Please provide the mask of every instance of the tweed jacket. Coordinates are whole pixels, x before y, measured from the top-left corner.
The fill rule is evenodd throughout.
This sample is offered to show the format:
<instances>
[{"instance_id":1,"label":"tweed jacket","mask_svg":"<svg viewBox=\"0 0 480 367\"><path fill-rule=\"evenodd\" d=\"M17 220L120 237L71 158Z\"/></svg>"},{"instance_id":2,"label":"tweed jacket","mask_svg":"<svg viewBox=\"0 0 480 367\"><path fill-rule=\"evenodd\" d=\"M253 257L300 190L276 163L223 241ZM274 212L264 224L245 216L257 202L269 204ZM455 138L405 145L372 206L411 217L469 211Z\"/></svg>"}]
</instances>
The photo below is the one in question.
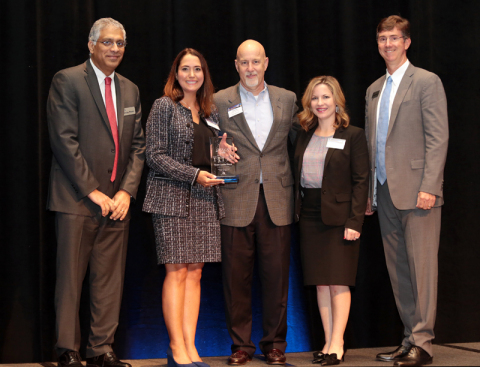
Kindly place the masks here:
<instances>
[{"instance_id":1,"label":"tweed jacket","mask_svg":"<svg viewBox=\"0 0 480 367\"><path fill-rule=\"evenodd\" d=\"M293 179L288 152L288 146L289 136L292 146L294 140L292 127L297 120L297 114L296 95L290 91L270 85L267 86L273 111L273 123L263 149L259 149L243 113L229 117L228 112L229 108L241 103L239 84L220 91L214 95L215 104L219 110L221 130L234 139L234 143L237 148L240 159L236 165L236 172L239 176L239 184L227 184L221 187L225 208L226 215L220 224L238 227L245 227L251 223L256 212L260 183L260 172L262 172L264 193L270 217L274 224L278 226L287 225L293 222Z\"/></svg>"},{"instance_id":2,"label":"tweed jacket","mask_svg":"<svg viewBox=\"0 0 480 367\"><path fill-rule=\"evenodd\" d=\"M340 127L335 131L334 139L345 139L345 145L343 149L329 148L325 157L321 194L321 207L322 223L331 226L344 226L361 233L367 203L369 168L367 145L363 129L353 126ZM301 209L301 194L300 183L304 153L318 124L307 131L301 130L297 135L295 146L294 164L295 186L295 220L298 221Z\"/></svg>"},{"instance_id":3,"label":"tweed jacket","mask_svg":"<svg viewBox=\"0 0 480 367\"><path fill-rule=\"evenodd\" d=\"M146 138L147 142L146 155L147 164L150 168L147 179L147 192L143 207L144 212L160 214L168 216L187 217L189 213L191 188L195 185L199 169L192 166L192 159L194 136L194 128L191 111L180 104L173 102L169 97L165 96L155 101L147 121L146 130ZM223 201L217 185L212 188L217 198L218 214L219 220L225 216ZM218 113L215 108L209 118L218 124ZM213 132L218 133L218 131L210 127Z\"/></svg>"},{"instance_id":4,"label":"tweed jacket","mask_svg":"<svg viewBox=\"0 0 480 367\"><path fill-rule=\"evenodd\" d=\"M392 105L387 136L385 154L385 164L389 189L392 201L396 208L400 210L415 209L418 195L420 191L436 195L435 207L443 205L443 177L448 145L448 122L447 103L444 89L440 78L435 74L410 64L399 86ZM369 193L369 197L373 198L375 194L375 178L377 110L381 91L385 80L385 75L375 81L366 91L366 111L365 130L369 148L371 175Z\"/></svg>"}]
</instances>

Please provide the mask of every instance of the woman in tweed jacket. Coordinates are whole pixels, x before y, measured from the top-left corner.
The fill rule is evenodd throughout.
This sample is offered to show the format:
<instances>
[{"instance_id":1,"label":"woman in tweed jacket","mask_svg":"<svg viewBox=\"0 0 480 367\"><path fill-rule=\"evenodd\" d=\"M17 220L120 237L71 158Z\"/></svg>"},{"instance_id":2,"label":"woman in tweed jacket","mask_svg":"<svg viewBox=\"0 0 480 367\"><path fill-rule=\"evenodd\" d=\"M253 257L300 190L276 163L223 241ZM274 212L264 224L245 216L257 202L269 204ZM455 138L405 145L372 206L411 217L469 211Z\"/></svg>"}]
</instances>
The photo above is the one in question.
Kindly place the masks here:
<instances>
[{"instance_id":1,"label":"woman in tweed jacket","mask_svg":"<svg viewBox=\"0 0 480 367\"><path fill-rule=\"evenodd\" d=\"M163 287L162 300L163 313L170 339L170 347L167 352L169 367L174 367L178 364L204 365L196 350L194 342L200 302L200 281L204 262L221 262L220 231L219 220L224 217L224 209L218 185L224 182L210 173L209 138L218 135L218 113L213 103L213 87L205 59L197 50L185 49L174 60L164 91L164 96L155 101L146 125L147 147L147 163L150 168L147 181L147 193L143 208L145 212L153 213L152 217L155 231L158 263L166 265L166 276Z\"/></svg>"}]
</instances>

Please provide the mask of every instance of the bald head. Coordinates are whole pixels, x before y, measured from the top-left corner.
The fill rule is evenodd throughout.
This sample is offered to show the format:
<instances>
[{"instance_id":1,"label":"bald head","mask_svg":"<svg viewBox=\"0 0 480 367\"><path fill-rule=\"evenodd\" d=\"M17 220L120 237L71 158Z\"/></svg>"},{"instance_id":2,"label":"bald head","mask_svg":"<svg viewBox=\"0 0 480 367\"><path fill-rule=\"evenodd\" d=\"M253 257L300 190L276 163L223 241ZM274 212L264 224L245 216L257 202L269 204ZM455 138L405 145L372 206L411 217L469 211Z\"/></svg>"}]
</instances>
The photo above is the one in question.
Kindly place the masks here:
<instances>
[{"instance_id":1,"label":"bald head","mask_svg":"<svg viewBox=\"0 0 480 367\"><path fill-rule=\"evenodd\" d=\"M265 49L260 43L254 40L246 40L237 48L237 57L235 61L235 66L239 74L241 84L246 90L252 92L256 97L264 88L264 75L268 65L268 59L265 54Z\"/></svg>"},{"instance_id":2,"label":"bald head","mask_svg":"<svg viewBox=\"0 0 480 367\"><path fill-rule=\"evenodd\" d=\"M263 56L265 59L266 55L265 50L262 44L257 41L253 40L246 40L238 47L236 56L238 60L239 59L243 53L249 52L253 52Z\"/></svg>"}]
</instances>

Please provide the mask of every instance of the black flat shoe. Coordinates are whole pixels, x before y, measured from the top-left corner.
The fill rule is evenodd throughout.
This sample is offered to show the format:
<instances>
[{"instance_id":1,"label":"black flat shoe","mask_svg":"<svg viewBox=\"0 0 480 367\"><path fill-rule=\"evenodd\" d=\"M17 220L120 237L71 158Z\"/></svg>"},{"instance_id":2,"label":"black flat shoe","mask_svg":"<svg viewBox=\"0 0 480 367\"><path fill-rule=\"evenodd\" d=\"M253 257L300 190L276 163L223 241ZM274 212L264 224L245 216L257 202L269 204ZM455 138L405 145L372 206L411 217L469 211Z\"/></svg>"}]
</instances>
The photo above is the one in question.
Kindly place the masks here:
<instances>
[{"instance_id":1,"label":"black flat shoe","mask_svg":"<svg viewBox=\"0 0 480 367\"><path fill-rule=\"evenodd\" d=\"M321 351L315 351L317 352L313 352L313 358L312 363L315 364L319 363L326 358L325 357L326 354Z\"/></svg>"},{"instance_id":2,"label":"black flat shoe","mask_svg":"<svg viewBox=\"0 0 480 367\"><path fill-rule=\"evenodd\" d=\"M344 356L342 356L342 360L337 359L337 354L335 353L331 354L326 354L324 360L320 362L321 366L335 365L339 365L340 363L344 361Z\"/></svg>"}]
</instances>

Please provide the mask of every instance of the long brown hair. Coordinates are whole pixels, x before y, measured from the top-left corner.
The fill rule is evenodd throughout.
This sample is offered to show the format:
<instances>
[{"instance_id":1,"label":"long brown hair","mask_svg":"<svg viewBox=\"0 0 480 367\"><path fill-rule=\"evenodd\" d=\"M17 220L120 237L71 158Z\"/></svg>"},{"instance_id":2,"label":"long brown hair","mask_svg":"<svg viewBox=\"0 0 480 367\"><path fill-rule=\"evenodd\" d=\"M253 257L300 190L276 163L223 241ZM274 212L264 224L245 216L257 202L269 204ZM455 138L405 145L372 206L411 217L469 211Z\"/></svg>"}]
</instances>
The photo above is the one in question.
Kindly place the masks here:
<instances>
[{"instance_id":1,"label":"long brown hair","mask_svg":"<svg viewBox=\"0 0 480 367\"><path fill-rule=\"evenodd\" d=\"M336 130L339 126L348 127L350 119L346 111L346 103L344 94L337 79L331 76L320 76L312 79L309 83L302 98L303 111L298 114L300 124L305 131L307 131L315 125L317 124L318 118L311 109L311 100L313 91L317 85L324 84L329 88L333 95L333 99L338 107L338 111L335 115L335 120L334 127Z\"/></svg>"},{"instance_id":2,"label":"long brown hair","mask_svg":"<svg viewBox=\"0 0 480 367\"><path fill-rule=\"evenodd\" d=\"M196 98L201 112L205 117L209 117L212 111L213 101L213 96L214 88L211 79L207 63L202 54L196 50L191 48L186 48L178 54L173 63L164 89L164 96L166 96L177 102L184 98L184 93L176 77L180 63L185 55L190 55L198 57L200 61L203 74L204 74L204 81L202 85L196 93Z\"/></svg>"}]
</instances>

